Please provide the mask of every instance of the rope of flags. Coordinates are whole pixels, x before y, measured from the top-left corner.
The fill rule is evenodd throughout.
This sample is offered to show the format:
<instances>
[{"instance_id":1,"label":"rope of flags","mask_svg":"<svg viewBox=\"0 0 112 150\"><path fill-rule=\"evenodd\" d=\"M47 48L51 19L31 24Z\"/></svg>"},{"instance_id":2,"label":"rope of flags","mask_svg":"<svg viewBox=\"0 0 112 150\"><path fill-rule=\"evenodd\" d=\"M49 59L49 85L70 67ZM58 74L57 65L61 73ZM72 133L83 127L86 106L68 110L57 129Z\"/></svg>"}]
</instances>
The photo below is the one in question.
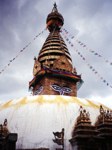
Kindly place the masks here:
<instances>
[{"instance_id":1,"label":"rope of flags","mask_svg":"<svg viewBox=\"0 0 112 150\"><path fill-rule=\"evenodd\" d=\"M43 32L47 29L45 29L42 31L34 37L32 41L28 43L24 48L23 46L23 50L22 48L15 57L9 60L9 62L3 67L4 68L0 70L0 74L2 74L11 64L12 62L13 64L14 59L15 61L17 57L18 58L20 54L26 50L33 42L34 41L42 34L43 34Z\"/></svg>"},{"instance_id":2,"label":"rope of flags","mask_svg":"<svg viewBox=\"0 0 112 150\"><path fill-rule=\"evenodd\" d=\"M83 56L79 50L75 48L74 44L71 42L67 36L63 34L63 35L65 39L72 48L74 48L74 49L76 52L80 57L83 61L85 61L86 64L92 72L96 75L97 75L98 78L109 87L112 88L112 86L107 80L103 78L95 68L87 62L86 58Z\"/></svg>"},{"instance_id":3,"label":"rope of flags","mask_svg":"<svg viewBox=\"0 0 112 150\"><path fill-rule=\"evenodd\" d=\"M104 61L110 65L112 65L112 62L111 62L102 56L102 55L95 51L91 49L84 43L77 39L74 40L79 44L79 45L93 54L98 57L103 59ZM64 31L66 35L67 35L72 39L76 38L74 37L76 36L72 36L65 28L61 29Z\"/></svg>"}]
</instances>

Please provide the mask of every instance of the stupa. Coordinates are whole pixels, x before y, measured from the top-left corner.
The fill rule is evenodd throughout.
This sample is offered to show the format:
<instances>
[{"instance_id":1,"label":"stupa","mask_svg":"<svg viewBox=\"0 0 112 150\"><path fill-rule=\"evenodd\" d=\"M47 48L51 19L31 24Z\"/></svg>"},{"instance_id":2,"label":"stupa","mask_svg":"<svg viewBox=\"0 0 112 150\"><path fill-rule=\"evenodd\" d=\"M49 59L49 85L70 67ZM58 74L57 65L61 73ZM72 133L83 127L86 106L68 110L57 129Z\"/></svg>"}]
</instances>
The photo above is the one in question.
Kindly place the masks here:
<instances>
[{"instance_id":1,"label":"stupa","mask_svg":"<svg viewBox=\"0 0 112 150\"><path fill-rule=\"evenodd\" d=\"M0 107L0 122L2 123L6 117L8 121L8 129L13 133L18 133L18 138L16 146L16 149L21 150L85 150L108 150L112 149L112 114L110 110L105 106L101 105L100 103L85 99L79 98L77 96L77 85L82 82L81 76L77 74L76 70L72 63L72 59L69 52L67 47L61 35L61 28L64 23L64 19L62 15L58 12L57 6L55 3L51 13L47 17L46 23L49 34L47 38L40 51L39 56L34 59L33 78L29 83L29 87L32 91L33 95L21 98L17 100L10 100L6 102L1 102ZM104 142L106 139L106 145Z\"/></svg>"}]
</instances>

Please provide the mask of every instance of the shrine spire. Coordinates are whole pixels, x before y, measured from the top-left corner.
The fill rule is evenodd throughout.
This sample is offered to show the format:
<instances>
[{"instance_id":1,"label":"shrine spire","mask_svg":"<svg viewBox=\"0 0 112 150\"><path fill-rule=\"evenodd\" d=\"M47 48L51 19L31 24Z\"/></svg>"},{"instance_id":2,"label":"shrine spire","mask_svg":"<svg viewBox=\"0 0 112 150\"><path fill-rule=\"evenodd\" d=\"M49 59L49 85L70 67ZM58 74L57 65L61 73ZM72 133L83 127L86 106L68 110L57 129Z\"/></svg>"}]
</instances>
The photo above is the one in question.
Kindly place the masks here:
<instances>
[{"instance_id":1,"label":"shrine spire","mask_svg":"<svg viewBox=\"0 0 112 150\"><path fill-rule=\"evenodd\" d=\"M57 5L55 1L54 6L52 10L52 12L56 12L57 11L58 13Z\"/></svg>"},{"instance_id":2,"label":"shrine spire","mask_svg":"<svg viewBox=\"0 0 112 150\"><path fill-rule=\"evenodd\" d=\"M56 3L55 3L52 10L51 11L48 15L46 20L47 28L49 31L50 32L41 49L37 57L35 58L33 72L34 77L31 82L30 80L29 87L32 91L33 95L60 95L77 96L77 82L78 84L81 80L81 76L79 75L77 75L76 68L75 70L72 63L72 59L66 44L65 44L64 40L61 35L60 32L61 27L63 26L64 22L63 16L58 11Z\"/></svg>"}]
</instances>

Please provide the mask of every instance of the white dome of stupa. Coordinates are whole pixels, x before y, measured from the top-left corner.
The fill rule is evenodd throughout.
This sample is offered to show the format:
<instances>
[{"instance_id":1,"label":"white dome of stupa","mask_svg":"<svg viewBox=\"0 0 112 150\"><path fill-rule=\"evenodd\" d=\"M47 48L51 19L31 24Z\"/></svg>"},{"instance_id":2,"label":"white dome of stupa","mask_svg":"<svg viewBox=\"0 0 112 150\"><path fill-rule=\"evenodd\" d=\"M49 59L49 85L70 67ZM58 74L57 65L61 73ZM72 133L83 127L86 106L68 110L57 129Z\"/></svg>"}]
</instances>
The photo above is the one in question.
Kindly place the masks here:
<instances>
[{"instance_id":1,"label":"white dome of stupa","mask_svg":"<svg viewBox=\"0 0 112 150\"><path fill-rule=\"evenodd\" d=\"M7 118L9 131L12 133L18 133L17 148L18 149L34 149L43 147L48 148L52 150L59 147L56 143L53 143L53 141L54 137L52 132L54 132L61 131L63 127L65 129L64 142L65 145L67 150L71 150L71 146L69 140L71 137L72 132L76 121L76 119L79 114L79 110L80 106L82 106L90 113L90 117L92 124L94 124L98 115L99 115L99 108L101 104L100 103L91 101L92 100L83 99L75 97L67 96L46 95L40 96L34 96L24 97L20 99L16 100L10 100L6 102L1 102L0 107L0 123L2 123L3 122L5 118ZM105 106L102 107L106 108Z\"/></svg>"}]
</instances>

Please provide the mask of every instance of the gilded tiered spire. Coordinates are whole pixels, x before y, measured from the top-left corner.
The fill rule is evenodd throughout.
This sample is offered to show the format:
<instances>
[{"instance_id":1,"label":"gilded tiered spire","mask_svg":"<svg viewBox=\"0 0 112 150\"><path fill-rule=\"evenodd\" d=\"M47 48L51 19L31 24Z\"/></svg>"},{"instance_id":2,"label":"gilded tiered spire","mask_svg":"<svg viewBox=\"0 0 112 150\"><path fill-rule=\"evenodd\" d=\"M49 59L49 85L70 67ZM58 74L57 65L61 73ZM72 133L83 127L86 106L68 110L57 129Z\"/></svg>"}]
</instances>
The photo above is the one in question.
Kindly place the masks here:
<instances>
[{"instance_id":1,"label":"gilded tiered spire","mask_svg":"<svg viewBox=\"0 0 112 150\"><path fill-rule=\"evenodd\" d=\"M65 56L72 66L72 60L69 52L65 43L63 39L58 31L56 31L51 33L50 33L43 46L39 54L38 60L44 65L46 63L46 59L51 67L52 66L53 66L55 60L59 58L61 56Z\"/></svg>"},{"instance_id":2,"label":"gilded tiered spire","mask_svg":"<svg viewBox=\"0 0 112 150\"><path fill-rule=\"evenodd\" d=\"M34 77L32 81L30 82L30 86L29 86L32 90L34 95L42 94L43 95L67 95L76 96L77 94L77 88L76 83L81 81L81 77L77 75L76 70L73 68L72 61L70 54L66 45L60 33L61 31L61 27L63 26L64 22L63 16L59 13L57 7L56 2L50 14L48 14L46 21L46 27L49 31L50 32L46 40L41 49L38 57L36 58L35 59L33 73Z\"/></svg>"},{"instance_id":3,"label":"gilded tiered spire","mask_svg":"<svg viewBox=\"0 0 112 150\"><path fill-rule=\"evenodd\" d=\"M39 54L38 60L44 65L47 62L49 66L53 67L54 61L60 57L61 56L65 56L71 65L72 65L72 60L70 54L64 41L60 34L60 30L64 22L63 16L59 13L57 7L56 3L55 3L51 13L48 15L46 20L47 28L50 32L50 33L43 46Z\"/></svg>"}]
</instances>

